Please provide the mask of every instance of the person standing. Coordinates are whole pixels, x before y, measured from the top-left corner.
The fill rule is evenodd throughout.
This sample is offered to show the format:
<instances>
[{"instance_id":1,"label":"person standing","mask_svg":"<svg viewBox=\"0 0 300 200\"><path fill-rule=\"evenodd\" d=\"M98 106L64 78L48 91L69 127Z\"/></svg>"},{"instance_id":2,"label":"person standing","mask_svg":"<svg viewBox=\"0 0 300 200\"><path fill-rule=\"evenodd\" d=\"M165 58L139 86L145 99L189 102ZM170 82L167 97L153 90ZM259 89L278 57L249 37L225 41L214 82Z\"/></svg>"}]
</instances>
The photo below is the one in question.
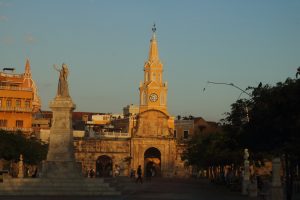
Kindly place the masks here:
<instances>
[{"instance_id":1,"label":"person standing","mask_svg":"<svg viewBox=\"0 0 300 200\"><path fill-rule=\"evenodd\" d=\"M120 174L120 169L119 165L115 165L115 177L119 176Z\"/></svg>"},{"instance_id":2,"label":"person standing","mask_svg":"<svg viewBox=\"0 0 300 200\"><path fill-rule=\"evenodd\" d=\"M141 184L143 183L142 176L142 172L141 165L139 165L137 170L137 174L138 176L136 180L136 182L137 184L139 180Z\"/></svg>"},{"instance_id":3,"label":"person standing","mask_svg":"<svg viewBox=\"0 0 300 200\"><path fill-rule=\"evenodd\" d=\"M130 178L133 179L135 178L135 170L133 169L131 169L130 174Z\"/></svg>"}]
</instances>

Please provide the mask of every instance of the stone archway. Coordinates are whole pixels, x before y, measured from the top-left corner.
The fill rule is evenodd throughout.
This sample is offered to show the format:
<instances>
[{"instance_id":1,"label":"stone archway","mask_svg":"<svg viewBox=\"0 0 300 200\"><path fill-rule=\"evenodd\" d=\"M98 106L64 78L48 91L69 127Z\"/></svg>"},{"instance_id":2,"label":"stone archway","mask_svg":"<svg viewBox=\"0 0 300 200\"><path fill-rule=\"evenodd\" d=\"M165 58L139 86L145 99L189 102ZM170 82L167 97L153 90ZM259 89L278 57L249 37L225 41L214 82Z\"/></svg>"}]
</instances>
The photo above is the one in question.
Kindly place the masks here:
<instances>
[{"instance_id":1,"label":"stone archway","mask_svg":"<svg viewBox=\"0 0 300 200\"><path fill-rule=\"evenodd\" d=\"M151 176L151 168L153 172L154 171L153 175L156 176L161 176L161 153L157 148L151 147L146 150L144 154L144 176L147 177Z\"/></svg>"},{"instance_id":2,"label":"stone archway","mask_svg":"<svg viewBox=\"0 0 300 200\"><path fill-rule=\"evenodd\" d=\"M103 155L101 157L100 155L96 161L96 176L99 177L111 177L112 175L112 160L109 156Z\"/></svg>"}]
</instances>

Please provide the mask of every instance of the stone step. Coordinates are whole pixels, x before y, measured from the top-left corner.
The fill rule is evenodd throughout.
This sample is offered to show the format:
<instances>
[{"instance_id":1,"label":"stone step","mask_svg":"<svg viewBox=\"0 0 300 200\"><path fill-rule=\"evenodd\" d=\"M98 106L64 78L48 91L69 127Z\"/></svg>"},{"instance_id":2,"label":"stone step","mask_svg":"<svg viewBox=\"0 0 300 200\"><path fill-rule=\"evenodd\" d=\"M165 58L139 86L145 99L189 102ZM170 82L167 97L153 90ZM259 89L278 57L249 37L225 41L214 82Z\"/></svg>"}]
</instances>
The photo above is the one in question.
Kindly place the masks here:
<instances>
[{"instance_id":1,"label":"stone step","mask_svg":"<svg viewBox=\"0 0 300 200\"><path fill-rule=\"evenodd\" d=\"M42 182L40 181L47 182L98 182L96 183L102 182L103 184L104 180L105 179L99 178L88 178L70 179L57 179L35 178L8 178L3 180L5 181L3 182L20 182L24 183L31 182Z\"/></svg>"},{"instance_id":2,"label":"stone step","mask_svg":"<svg viewBox=\"0 0 300 200\"><path fill-rule=\"evenodd\" d=\"M99 195L120 195L121 193L115 190L115 188L110 186L109 184L104 182L103 179L44 179L40 179L7 179L2 183L0 183L0 195L14 195L18 196L27 195L67 195L71 196L84 195L90 196Z\"/></svg>"},{"instance_id":3,"label":"stone step","mask_svg":"<svg viewBox=\"0 0 300 200\"><path fill-rule=\"evenodd\" d=\"M94 187L92 186L99 187L107 187L111 186L107 183L76 183L66 183L60 182L62 183L29 183L25 184L19 183L13 184L15 183L5 183L1 185L6 186L15 186L13 187L29 186L38 187L42 185L45 186L54 186L58 187L68 185L70 187L74 186L74 187L78 186L79 187Z\"/></svg>"},{"instance_id":4,"label":"stone step","mask_svg":"<svg viewBox=\"0 0 300 200\"><path fill-rule=\"evenodd\" d=\"M115 189L110 187L65 187L52 187L54 186L46 187L48 186L36 187L27 186L19 187L11 187L5 186L0 188L0 191L13 190L73 190L71 191L81 190L96 191L115 191Z\"/></svg>"},{"instance_id":5,"label":"stone step","mask_svg":"<svg viewBox=\"0 0 300 200\"><path fill-rule=\"evenodd\" d=\"M5 192L1 192L1 196L34 196L32 195L37 196L117 196L121 195L120 192L112 191L75 191L77 192L71 191L39 191L33 190L35 191L23 191Z\"/></svg>"},{"instance_id":6,"label":"stone step","mask_svg":"<svg viewBox=\"0 0 300 200\"><path fill-rule=\"evenodd\" d=\"M45 189L21 189L11 190L1 191L0 189L0 196L11 195L17 196L28 195L67 195L71 196L84 195L118 195L122 194L118 191L110 190L87 190L83 189L79 190L72 190L71 188L67 189L62 189L58 190L58 189L53 190L44 188Z\"/></svg>"}]
</instances>

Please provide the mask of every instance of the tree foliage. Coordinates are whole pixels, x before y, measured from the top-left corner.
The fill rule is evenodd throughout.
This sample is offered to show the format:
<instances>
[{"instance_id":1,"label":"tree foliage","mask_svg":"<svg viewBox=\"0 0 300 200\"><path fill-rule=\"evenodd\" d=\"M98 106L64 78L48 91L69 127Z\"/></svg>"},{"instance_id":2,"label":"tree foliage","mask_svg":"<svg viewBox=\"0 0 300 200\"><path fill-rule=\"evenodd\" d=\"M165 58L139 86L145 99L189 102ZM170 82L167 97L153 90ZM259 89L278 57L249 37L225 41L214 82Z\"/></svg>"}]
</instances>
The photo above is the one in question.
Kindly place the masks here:
<instances>
[{"instance_id":1,"label":"tree foliage","mask_svg":"<svg viewBox=\"0 0 300 200\"><path fill-rule=\"evenodd\" d=\"M182 158L188 160L189 164L205 167L211 165L217 165L229 163L237 163L242 161L242 153L244 148L248 148L252 154L252 158L258 158L262 156L271 155L277 156L285 154L295 162L299 163L300 153L299 145L300 141L300 137L299 133L300 127L300 79L288 79L283 83L278 83L274 86L260 84L256 87L247 88L252 90L252 96L248 99L240 99L231 105L231 111L227 113L222 126L222 132L208 135L197 135L187 143L188 147Z\"/></svg>"},{"instance_id":2,"label":"tree foliage","mask_svg":"<svg viewBox=\"0 0 300 200\"><path fill-rule=\"evenodd\" d=\"M242 152L234 137L230 134L226 134L226 132L218 132L209 134L201 135L194 135L192 139L187 143L187 148L183 155L182 159L187 160L189 165L195 165L201 168L205 168L211 166L222 166L241 162Z\"/></svg>"},{"instance_id":3,"label":"tree foliage","mask_svg":"<svg viewBox=\"0 0 300 200\"><path fill-rule=\"evenodd\" d=\"M20 154L22 154L24 158L24 162L30 164L37 164L46 158L48 147L45 143L44 145L34 138L26 138L23 134L18 132L16 133L7 132L2 130L0 130L0 159L18 161L19 159Z\"/></svg>"},{"instance_id":4,"label":"tree foliage","mask_svg":"<svg viewBox=\"0 0 300 200\"><path fill-rule=\"evenodd\" d=\"M279 82L276 86L267 85L255 88L253 88L251 103L250 121L245 127L244 135L245 135L244 141L247 146L254 151L259 152L257 151L272 152L276 155L289 154L299 158L300 155L298 145L300 141L300 137L299 133L300 127L300 80L287 79L284 83Z\"/></svg>"}]
</instances>

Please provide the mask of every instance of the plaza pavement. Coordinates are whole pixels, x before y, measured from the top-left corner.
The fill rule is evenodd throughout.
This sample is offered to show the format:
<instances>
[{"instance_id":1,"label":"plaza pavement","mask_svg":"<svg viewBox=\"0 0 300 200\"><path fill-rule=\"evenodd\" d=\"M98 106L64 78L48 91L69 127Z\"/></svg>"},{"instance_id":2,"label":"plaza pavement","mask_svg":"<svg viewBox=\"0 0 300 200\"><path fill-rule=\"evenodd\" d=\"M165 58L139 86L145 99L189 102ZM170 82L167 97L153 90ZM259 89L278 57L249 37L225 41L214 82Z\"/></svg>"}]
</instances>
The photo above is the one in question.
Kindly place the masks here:
<instances>
[{"instance_id":1,"label":"plaza pavement","mask_svg":"<svg viewBox=\"0 0 300 200\"><path fill-rule=\"evenodd\" d=\"M127 177L116 177L118 178L105 179L118 189L122 191L122 195L120 196L50 196L47 197L43 196L11 197L5 196L0 196L0 200L111 200L155 200L167 200L165 199L174 200L251 200L255 200L259 198L251 198L242 195L238 192L233 192L224 186L215 185L204 179L186 179L164 178L152 178L151 182L146 180L145 179L143 184L137 183Z\"/></svg>"}]
</instances>

